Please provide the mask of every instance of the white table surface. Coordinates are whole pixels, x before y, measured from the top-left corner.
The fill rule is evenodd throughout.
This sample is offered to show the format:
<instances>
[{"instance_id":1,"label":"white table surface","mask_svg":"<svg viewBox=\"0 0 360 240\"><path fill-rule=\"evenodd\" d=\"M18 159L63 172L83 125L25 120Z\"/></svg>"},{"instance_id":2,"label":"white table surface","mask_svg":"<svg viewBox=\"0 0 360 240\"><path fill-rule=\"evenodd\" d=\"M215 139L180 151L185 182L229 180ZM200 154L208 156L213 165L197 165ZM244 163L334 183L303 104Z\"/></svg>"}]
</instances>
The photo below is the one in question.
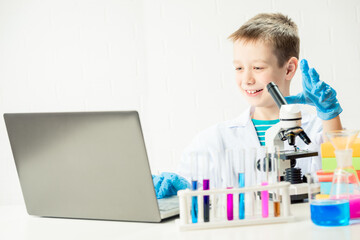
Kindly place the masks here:
<instances>
[{"instance_id":1,"label":"white table surface","mask_svg":"<svg viewBox=\"0 0 360 240\"><path fill-rule=\"evenodd\" d=\"M161 223L142 223L111 221L85 220L50 218L37 217L28 215L24 206L20 205L12 206L0 206L0 240L16 239L39 240L58 240L87 239L89 240L96 239L184 239L189 240L194 239L198 240L225 239L262 239L267 240L271 239L278 240L285 239L290 240L303 239L325 239L330 240L334 239L338 240L355 239L360 240L360 221L349 226L343 227L319 227L312 224L309 215L309 208L308 204L296 204L291 206L292 212L297 218L294 222L288 223L248 226L179 232L174 218Z\"/></svg>"}]
</instances>

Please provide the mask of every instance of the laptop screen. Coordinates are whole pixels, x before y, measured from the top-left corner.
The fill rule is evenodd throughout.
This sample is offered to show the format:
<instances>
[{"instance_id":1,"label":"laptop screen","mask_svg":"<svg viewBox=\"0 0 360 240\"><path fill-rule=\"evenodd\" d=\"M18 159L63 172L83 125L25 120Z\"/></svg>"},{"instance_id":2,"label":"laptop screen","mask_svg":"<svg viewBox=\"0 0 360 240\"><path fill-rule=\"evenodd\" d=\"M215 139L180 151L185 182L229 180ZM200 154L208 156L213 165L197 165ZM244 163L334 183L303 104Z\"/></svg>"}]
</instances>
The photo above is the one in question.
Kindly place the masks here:
<instances>
[{"instance_id":1,"label":"laptop screen","mask_svg":"<svg viewBox=\"0 0 360 240\"><path fill-rule=\"evenodd\" d=\"M134 110L125 112L88 112L66 113L22 113L4 114L8 134L19 178L28 213L32 215L58 217L155 222L161 221L154 190L145 146L138 113Z\"/></svg>"}]
</instances>

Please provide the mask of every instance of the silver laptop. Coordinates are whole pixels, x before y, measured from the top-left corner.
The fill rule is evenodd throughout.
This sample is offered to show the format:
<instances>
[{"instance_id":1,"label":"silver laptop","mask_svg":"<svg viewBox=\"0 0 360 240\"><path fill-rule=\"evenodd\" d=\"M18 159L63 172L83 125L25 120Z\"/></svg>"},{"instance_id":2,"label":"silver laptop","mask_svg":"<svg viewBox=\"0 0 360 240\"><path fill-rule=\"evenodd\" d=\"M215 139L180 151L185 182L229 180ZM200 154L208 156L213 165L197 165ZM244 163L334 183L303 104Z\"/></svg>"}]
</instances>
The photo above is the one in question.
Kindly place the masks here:
<instances>
[{"instance_id":1,"label":"silver laptop","mask_svg":"<svg viewBox=\"0 0 360 240\"><path fill-rule=\"evenodd\" d=\"M138 113L134 111L124 111L122 112L90 112L56 113L14 113L4 114L5 121L16 166L27 210L30 215L53 217L113 220L151 222L159 222L164 218L179 214L178 199L174 197L161 201L163 205L159 207L155 193Z\"/></svg>"}]
</instances>

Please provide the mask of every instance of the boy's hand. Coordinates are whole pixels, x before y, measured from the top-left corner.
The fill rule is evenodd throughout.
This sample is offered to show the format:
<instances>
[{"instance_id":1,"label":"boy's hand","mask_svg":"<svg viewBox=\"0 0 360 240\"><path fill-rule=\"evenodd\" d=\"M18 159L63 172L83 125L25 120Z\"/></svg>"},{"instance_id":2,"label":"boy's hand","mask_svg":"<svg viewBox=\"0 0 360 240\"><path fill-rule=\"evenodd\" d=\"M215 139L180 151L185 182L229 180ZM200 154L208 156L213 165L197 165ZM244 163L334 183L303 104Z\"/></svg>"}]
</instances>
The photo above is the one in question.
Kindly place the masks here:
<instances>
[{"instance_id":1,"label":"boy's hand","mask_svg":"<svg viewBox=\"0 0 360 240\"><path fill-rule=\"evenodd\" d=\"M340 105L336 97L336 91L327 84L319 79L319 75L314 68L309 69L307 60L303 59L300 63L300 68L302 72L303 86L303 92L293 96L284 97L289 104L297 104L295 103L304 104L308 104L316 107L318 116L320 118L323 120L329 120L334 118L340 114L343 110Z\"/></svg>"},{"instance_id":2,"label":"boy's hand","mask_svg":"<svg viewBox=\"0 0 360 240\"><path fill-rule=\"evenodd\" d=\"M187 189L185 188L190 188L190 183L188 183L186 179L174 173L164 172L159 175L152 175L153 182L156 194L157 199L159 199L167 197L174 195L176 195L178 190Z\"/></svg>"}]
</instances>

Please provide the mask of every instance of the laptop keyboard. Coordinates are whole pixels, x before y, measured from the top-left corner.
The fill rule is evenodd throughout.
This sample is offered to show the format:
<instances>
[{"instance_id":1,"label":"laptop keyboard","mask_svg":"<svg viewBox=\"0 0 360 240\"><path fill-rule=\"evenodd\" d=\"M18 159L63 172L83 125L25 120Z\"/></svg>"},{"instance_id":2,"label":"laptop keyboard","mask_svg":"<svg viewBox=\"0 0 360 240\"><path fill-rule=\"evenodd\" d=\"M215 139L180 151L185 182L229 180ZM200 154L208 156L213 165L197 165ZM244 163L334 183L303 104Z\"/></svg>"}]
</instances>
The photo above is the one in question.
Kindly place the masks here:
<instances>
[{"instance_id":1,"label":"laptop keyboard","mask_svg":"<svg viewBox=\"0 0 360 240\"><path fill-rule=\"evenodd\" d=\"M171 210L175 209L179 209L179 200L177 196L172 196L170 197L161 199L157 199L160 211L162 212Z\"/></svg>"}]
</instances>

